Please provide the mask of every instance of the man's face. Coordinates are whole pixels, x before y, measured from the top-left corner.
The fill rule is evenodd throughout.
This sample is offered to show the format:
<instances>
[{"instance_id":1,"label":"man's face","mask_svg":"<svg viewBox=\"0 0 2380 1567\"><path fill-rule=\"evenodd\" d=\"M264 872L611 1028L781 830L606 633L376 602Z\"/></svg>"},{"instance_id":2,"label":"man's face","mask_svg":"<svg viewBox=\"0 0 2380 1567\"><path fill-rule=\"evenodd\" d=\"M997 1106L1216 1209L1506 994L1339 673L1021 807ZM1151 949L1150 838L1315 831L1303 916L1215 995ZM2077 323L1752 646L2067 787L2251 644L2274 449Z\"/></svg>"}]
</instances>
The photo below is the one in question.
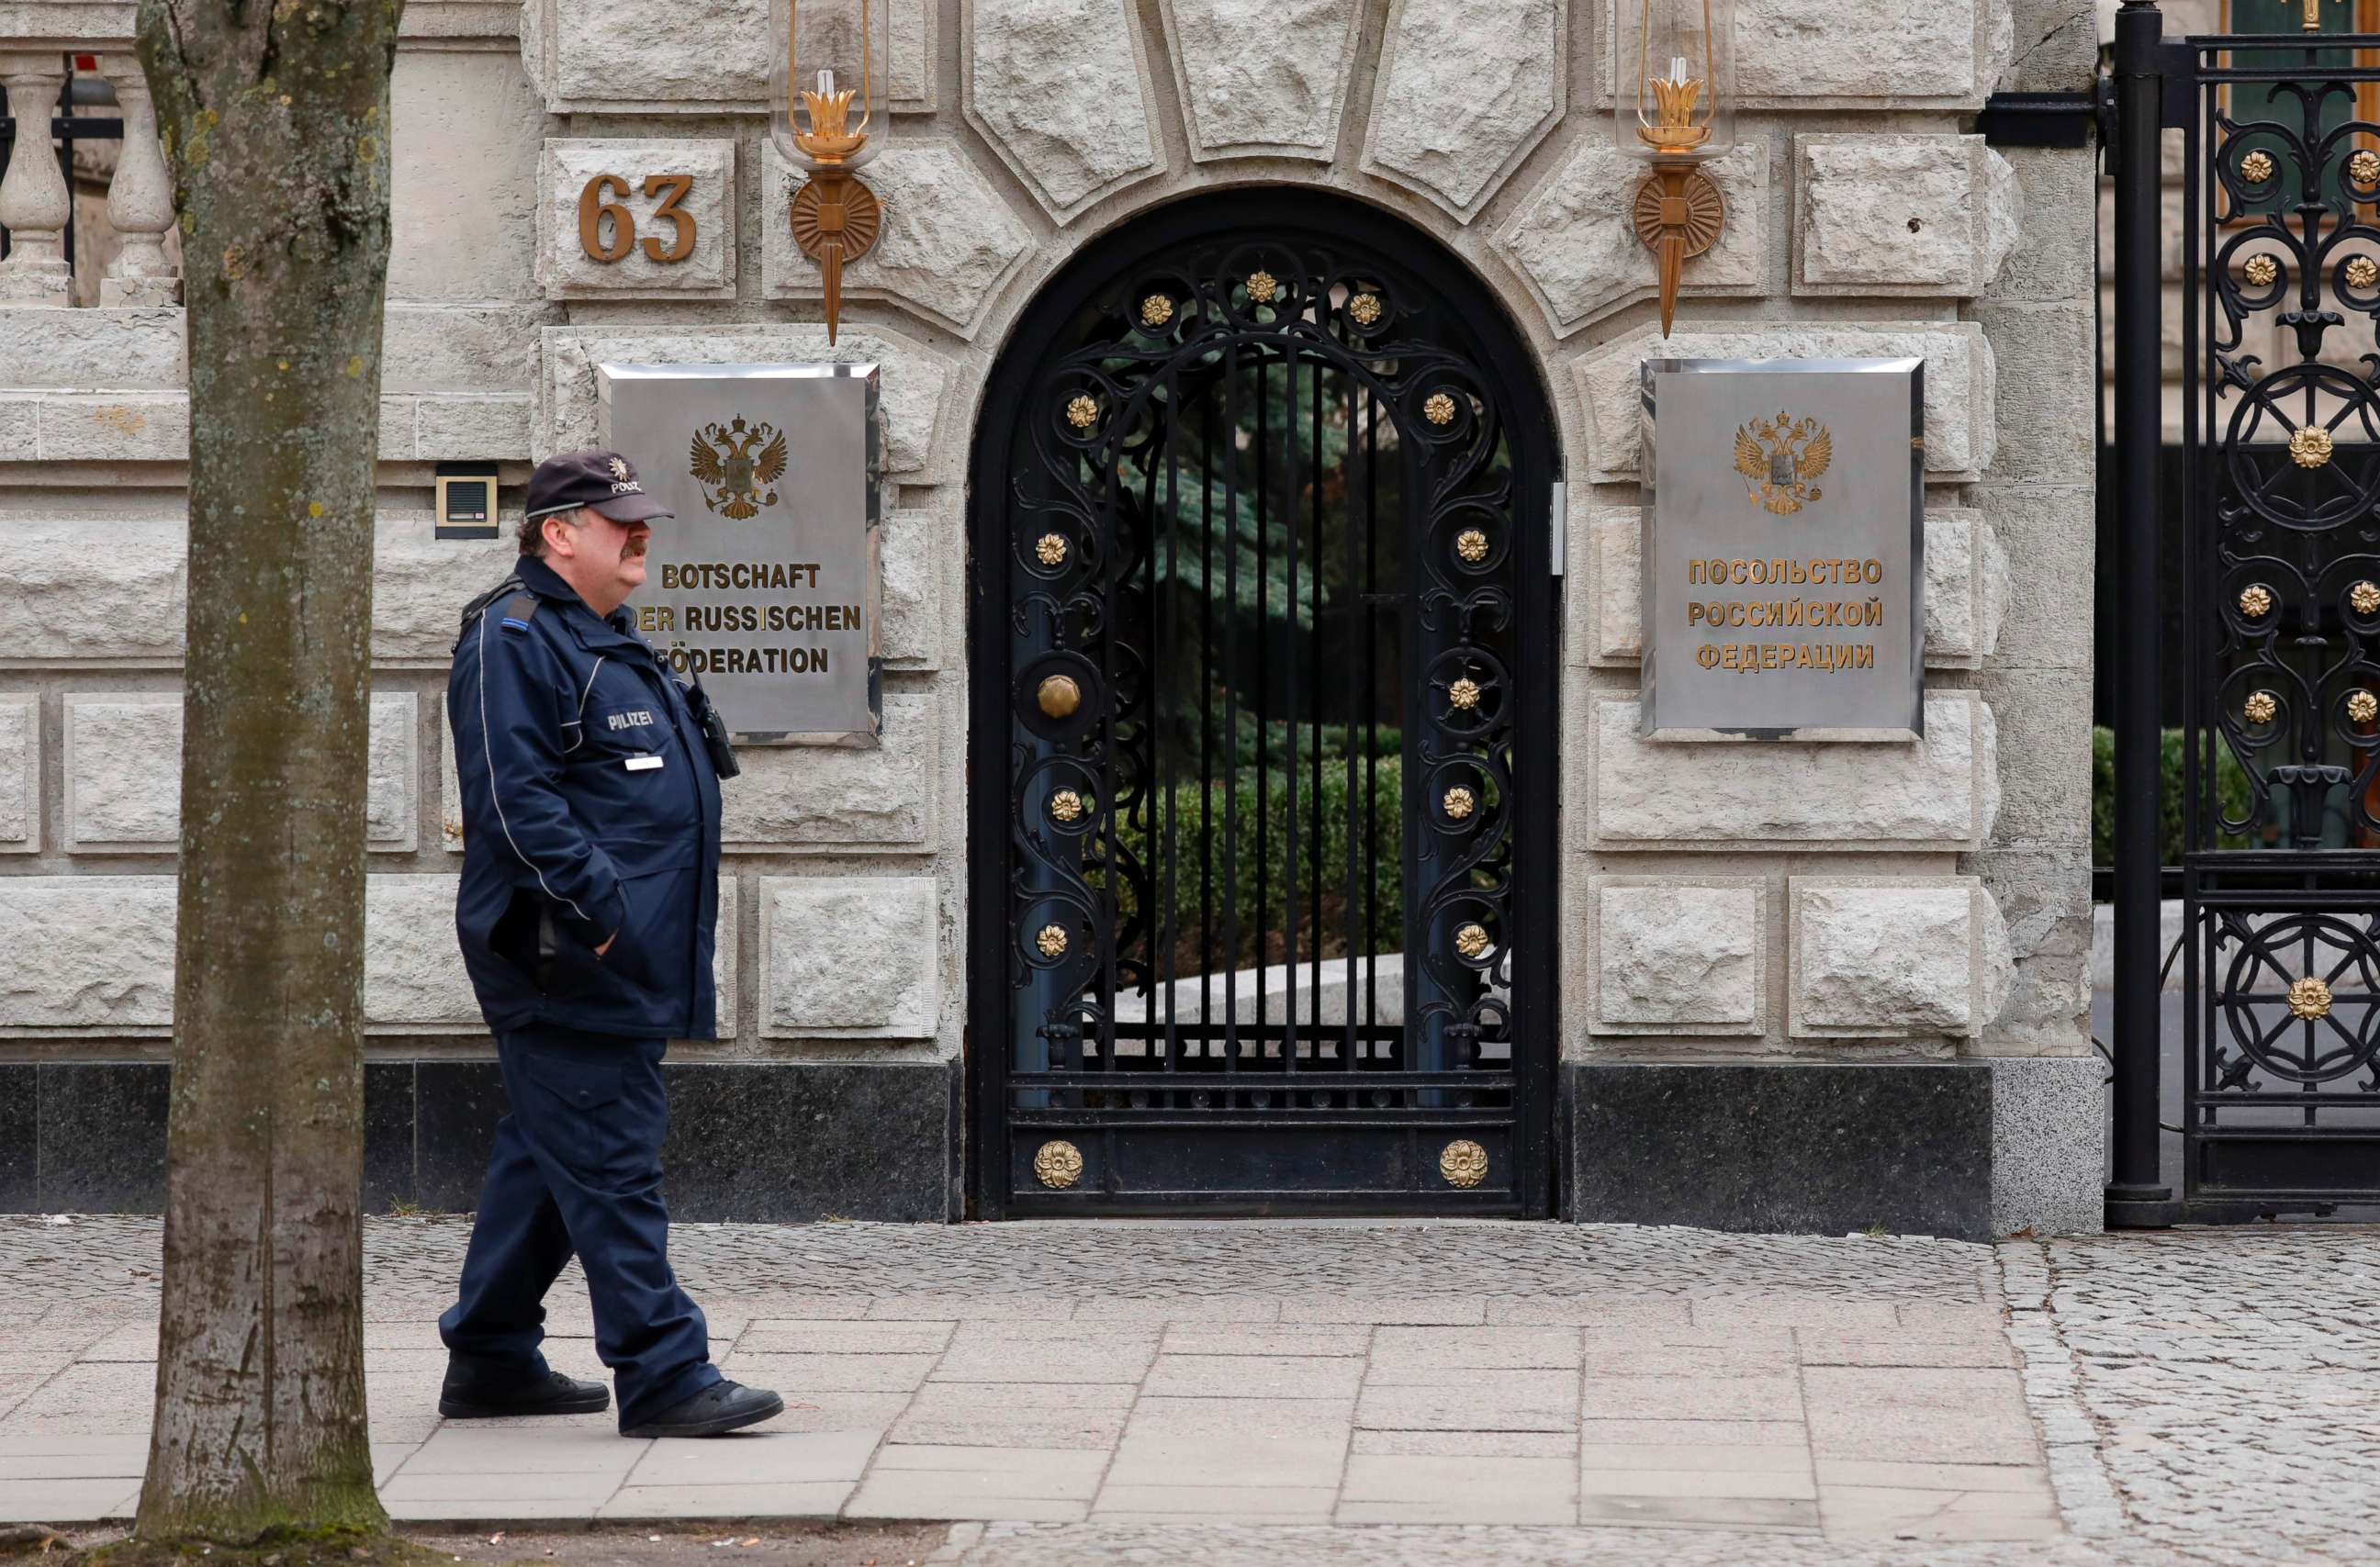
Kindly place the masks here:
<instances>
[{"instance_id":1,"label":"man's face","mask_svg":"<svg viewBox=\"0 0 2380 1567\"><path fill-rule=\"evenodd\" d=\"M645 581L650 528L647 522L617 523L589 506L572 515L573 527L548 530L549 559L556 570L599 613L608 614Z\"/></svg>"}]
</instances>

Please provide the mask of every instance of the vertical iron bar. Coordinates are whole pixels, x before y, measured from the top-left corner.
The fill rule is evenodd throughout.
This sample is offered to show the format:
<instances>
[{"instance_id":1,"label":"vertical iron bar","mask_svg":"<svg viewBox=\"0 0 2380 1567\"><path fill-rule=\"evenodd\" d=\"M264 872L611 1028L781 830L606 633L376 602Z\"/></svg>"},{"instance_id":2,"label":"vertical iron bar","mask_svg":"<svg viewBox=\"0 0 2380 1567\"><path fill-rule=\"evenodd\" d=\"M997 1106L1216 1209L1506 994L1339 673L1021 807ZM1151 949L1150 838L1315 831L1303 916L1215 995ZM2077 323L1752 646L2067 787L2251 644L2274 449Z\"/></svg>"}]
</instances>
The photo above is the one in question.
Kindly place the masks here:
<instances>
[{"instance_id":1,"label":"vertical iron bar","mask_svg":"<svg viewBox=\"0 0 2380 1567\"><path fill-rule=\"evenodd\" d=\"M1266 1054L1269 1041L1267 974L1268 963L1269 853L1271 816L1269 759L1271 700L1269 650L1273 636L1269 614L1269 505L1270 358L1260 346L1257 354L1256 417L1257 574L1258 599L1257 616L1257 831L1256 939L1254 969L1257 1002L1257 1038L1259 1061Z\"/></svg>"},{"instance_id":2,"label":"vertical iron bar","mask_svg":"<svg viewBox=\"0 0 2380 1567\"><path fill-rule=\"evenodd\" d=\"M1309 624L1305 658L1297 657L1298 571L1303 508L1299 505L1298 355L1293 335L1284 332L1285 415L1287 422L1284 443L1285 478L1284 495L1286 556L1285 598L1288 645L1293 653L1284 675L1288 697L1284 717L1286 821L1284 853L1284 1070L1294 1073L1298 1049L1297 981L1300 917L1298 875L1300 812L1305 807L1299 795L1299 704L1308 692L1305 678L1313 656Z\"/></svg>"},{"instance_id":3,"label":"vertical iron bar","mask_svg":"<svg viewBox=\"0 0 2380 1567\"><path fill-rule=\"evenodd\" d=\"M2105 1201L2109 1227L2153 1227L2171 1222L2171 1192L2160 1183L2158 1103L2160 1035L2158 945L2160 882L2159 561L2161 420L2160 310L2160 129L2162 121L2161 15L2151 0L2126 0L2116 22L2115 86L2119 123L2116 179L2117 338L2118 589L2123 619L2115 648L2116 748L2115 892L2115 1168Z\"/></svg>"},{"instance_id":4,"label":"vertical iron bar","mask_svg":"<svg viewBox=\"0 0 2380 1567\"><path fill-rule=\"evenodd\" d=\"M1308 699L1312 715L1311 823L1308 852L1310 954L1309 1025L1318 1063L1323 1051L1320 1000L1324 935L1321 904L1324 825L1323 782L1323 711L1319 683L1326 651L1324 568L1327 558L1323 514L1323 385L1326 362L1318 358L1310 373L1309 438L1312 445L1308 481L1312 493L1311 584L1309 589L1309 656L1305 667L1311 682Z\"/></svg>"},{"instance_id":5,"label":"vertical iron bar","mask_svg":"<svg viewBox=\"0 0 2380 1567\"><path fill-rule=\"evenodd\" d=\"M1164 824L1162 919L1152 926L1152 971L1163 975L1166 1013L1163 1069L1170 1074L1177 1069L1180 1048L1178 1023L1178 900L1177 768L1168 750L1167 695L1176 660L1180 632L1180 552L1179 442L1181 435L1178 373L1170 368L1165 378L1164 430L1167 501L1163 515L1168 560L1160 603L1153 607L1164 643L1148 662L1151 680L1152 761L1163 795ZM1155 541L1151 539L1153 578ZM1159 514L1151 510L1152 528Z\"/></svg>"},{"instance_id":6,"label":"vertical iron bar","mask_svg":"<svg viewBox=\"0 0 2380 1567\"><path fill-rule=\"evenodd\" d=\"M1238 1065L1236 1003L1239 949L1238 890L1239 886L1237 786L1238 775L1238 659L1227 660L1225 672L1224 863L1223 957L1225 972L1225 1073L1235 1073ZM1243 640L1234 631L1240 623L1237 597L1240 537L1238 530L1238 349L1235 336L1229 338L1224 351L1222 430L1220 446L1224 480L1226 609L1227 642L1235 654ZM1263 1048L1259 1030L1257 1050L1260 1060Z\"/></svg>"},{"instance_id":7,"label":"vertical iron bar","mask_svg":"<svg viewBox=\"0 0 2380 1567\"><path fill-rule=\"evenodd\" d=\"M1210 383L1202 380L1198 395L1200 446L1198 468L1201 485L1199 616L1199 808L1197 826L1199 862L1199 1059L1211 1062L1214 1043L1211 1028L1211 981L1214 969L1213 918L1214 788L1212 702L1214 690L1213 427L1208 405Z\"/></svg>"},{"instance_id":8,"label":"vertical iron bar","mask_svg":"<svg viewBox=\"0 0 2380 1567\"><path fill-rule=\"evenodd\" d=\"M1379 404L1367 390L1363 399L1365 420L1365 597L1362 601L1365 629L1365 707L1368 717L1377 709L1379 609L1369 598L1378 592L1377 452ZM1365 1020L1367 1027L1378 1026L1378 866L1374 864L1366 887L1366 1001ZM1366 809L1368 856L1378 856L1378 753L1375 746L1374 765L1367 774ZM1401 783L1406 791L1417 785L1401 775ZM1402 1064L1401 1049L1395 1065ZM1402 861L1398 870L1402 885Z\"/></svg>"},{"instance_id":9,"label":"vertical iron bar","mask_svg":"<svg viewBox=\"0 0 2380 1567\"><path fill-rule=\"evenodd\" d=\"M1342 1069L1352 1073L1360 1069L1356 967L1366 949L1358 929L1362 912L1359 873L1368 885L1372 870L1367 818L1358 818L1362 804L1357 771L1359 753L1365 778L1372 773L1370 713L1362 700L1365 606L1358 553L1358 529L1368 524L1368 516L1358 508L1352 470L1356 461L1356 381L1352 371L1342 370L1346 421L1342 461L1342 525L1346 528L1346 565L1342 587L1343 624L1342 654L1347 664L1346 744L1347 747L1346 933L1342 980L1345 1022Z\"/></svg>"}]
</instances>

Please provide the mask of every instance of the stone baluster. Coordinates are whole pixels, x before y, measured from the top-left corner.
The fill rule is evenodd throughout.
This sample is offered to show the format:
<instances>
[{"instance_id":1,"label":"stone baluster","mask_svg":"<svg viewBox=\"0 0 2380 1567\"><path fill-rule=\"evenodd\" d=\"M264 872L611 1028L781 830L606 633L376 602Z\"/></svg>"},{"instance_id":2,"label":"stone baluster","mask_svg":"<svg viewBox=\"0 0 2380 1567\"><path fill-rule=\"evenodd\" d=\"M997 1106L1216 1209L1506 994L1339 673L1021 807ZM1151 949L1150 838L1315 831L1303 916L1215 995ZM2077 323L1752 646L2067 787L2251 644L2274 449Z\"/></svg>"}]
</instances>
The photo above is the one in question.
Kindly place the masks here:
<instances>
[{"instance_id":1,"label":"stone baluster","mask_svg":"<svg viewBox=\"0 0 2380 1567\"><path fill-rule=\"evenodd\" d=\"M0 182L0 225L9 230L10 252L0 263L0 304L70 305L70 266L64 249L64 235L70 213L70 195L49 129L64 82L64 64L60 54L0 54L0 78L17 129L12 154Z\"/></svg>"},{"instance_id":2,"label":"stone baluster","mask_svg":"<svg viewBox=\"0 0 2380 1567\"><path fill-rule=\"evenodd\" d=\"M100 69L114 87L124 128L121 148L107 198L107 214L121 244L101 284L102 306L173 306L181 303L181 280L165 249L164 237L175 222L172 179L162 152L152 99L138 57L128 54L102 56Z\"/></svg>"}]
</instances>

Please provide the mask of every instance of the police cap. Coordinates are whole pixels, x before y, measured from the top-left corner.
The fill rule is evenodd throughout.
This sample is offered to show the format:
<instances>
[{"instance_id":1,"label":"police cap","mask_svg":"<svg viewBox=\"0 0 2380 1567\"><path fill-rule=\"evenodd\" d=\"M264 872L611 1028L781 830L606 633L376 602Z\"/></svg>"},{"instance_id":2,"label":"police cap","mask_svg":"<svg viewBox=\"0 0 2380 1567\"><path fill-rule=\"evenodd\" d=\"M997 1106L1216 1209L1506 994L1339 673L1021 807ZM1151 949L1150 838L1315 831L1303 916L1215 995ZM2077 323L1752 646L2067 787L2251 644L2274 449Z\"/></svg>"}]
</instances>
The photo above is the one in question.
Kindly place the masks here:
<instances>
[{"instance_id":1,"label":"police cap","mask_svg":"<svg viewBox=\"0 0 2380 1567\"><path fill-rule=\"evenodd\" d=\"M589 506L614 522L630 523L674 516L645 492L632 465L620 453L604 450L587 450L556 455L540 463L530 477L526 498L526 515L528 520Z\"/></svg>"}]
</instances>

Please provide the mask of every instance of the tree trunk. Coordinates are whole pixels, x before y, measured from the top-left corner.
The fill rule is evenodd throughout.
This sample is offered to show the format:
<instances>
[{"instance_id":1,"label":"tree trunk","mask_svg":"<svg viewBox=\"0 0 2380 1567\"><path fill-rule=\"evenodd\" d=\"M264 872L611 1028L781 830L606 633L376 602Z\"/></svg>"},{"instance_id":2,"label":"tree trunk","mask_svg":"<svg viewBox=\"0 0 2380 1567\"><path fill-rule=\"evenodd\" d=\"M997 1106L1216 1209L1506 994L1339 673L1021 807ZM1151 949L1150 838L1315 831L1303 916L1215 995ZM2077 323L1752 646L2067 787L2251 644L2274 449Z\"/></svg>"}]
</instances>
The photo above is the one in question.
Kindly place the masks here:
<instances>
[{"instance_id":1,"label":"tree trunk","mask_svg":"<svg viewBox=\"0 0 2380 1567\"><path fill-rule=\"evenodd\" d=\"M145 1538L249 1539L273 1531L385 1527L371 1482L363 1378L360 1219L364 821L380 358L389 233L389 82L402 0L141 0L139 43L176 186L188 310L191 419L188 622L176 1001L161 1342L154 1431L137 1527Z\"/></svg>"}]
</instances>

